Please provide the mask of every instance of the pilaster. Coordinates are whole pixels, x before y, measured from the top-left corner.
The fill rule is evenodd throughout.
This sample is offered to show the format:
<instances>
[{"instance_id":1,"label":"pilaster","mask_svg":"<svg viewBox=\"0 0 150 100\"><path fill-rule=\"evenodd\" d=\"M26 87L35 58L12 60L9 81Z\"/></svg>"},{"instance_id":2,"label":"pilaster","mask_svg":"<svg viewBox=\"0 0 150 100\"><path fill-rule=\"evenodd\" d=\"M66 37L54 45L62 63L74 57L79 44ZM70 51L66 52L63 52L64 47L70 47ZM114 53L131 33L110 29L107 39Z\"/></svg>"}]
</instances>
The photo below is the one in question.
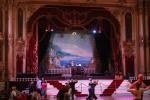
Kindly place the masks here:
<instances>
[{"instance_id":1,"label":"pilaster","mask_svg":"<svg viewBox=\"0 0 150 100\"><path fill-rule=\"evenodd\" d=\"M144 63L145 58L144 55L144 35L143 22L144 24L143 19L143 0L139 0L138 5L139 3L138 12L139 10L139 15L138 19L139 23L138 22L139 27L138 25L139 29L138 28L139 33L139 39L138 37L139 41L138 39L139 42L140 56L139 55L140 59L139 57L140 66L138 72L144 73L145 64Z\"/></svg>"},{"instance_id":2,"label":"pilaster","mask_svg":"<svg viewBox=\"0 0 150 100\"><path fill-rule=\"evenodd\" d=\"M146 55L145 60L145 74L149 74L148 73L150 74L150 66L149 68L150 62L150 51L149 42L150 44L149 35L148 28L150 28L150 26L148 26L148 15L149 11L148 10L149 8L148 7L149 5L147 4L150 4L149 0L145 0L144 4L145 2L144 11L144 28L145 32L144 30L145 34L144 42L145 50L145 57Z\"/></svg>"},{"instance_id":3,"label":"pilaster","mask_svg":"<svg viewBox=\"0 0 150 100\"><path fill-rule=\"evenodd\" d=\"M13 14L12 5L11 3L8 3L8 70L9 74L8 72L9 78L9 80L14 80L15 76L15 69L14 62L13 49L14 49L13 46L14 43L13 38L13 32L12 28L13 30L13 25L12 20L13 22L13 17L12 12Z\"/></svg>"}]
</instances>

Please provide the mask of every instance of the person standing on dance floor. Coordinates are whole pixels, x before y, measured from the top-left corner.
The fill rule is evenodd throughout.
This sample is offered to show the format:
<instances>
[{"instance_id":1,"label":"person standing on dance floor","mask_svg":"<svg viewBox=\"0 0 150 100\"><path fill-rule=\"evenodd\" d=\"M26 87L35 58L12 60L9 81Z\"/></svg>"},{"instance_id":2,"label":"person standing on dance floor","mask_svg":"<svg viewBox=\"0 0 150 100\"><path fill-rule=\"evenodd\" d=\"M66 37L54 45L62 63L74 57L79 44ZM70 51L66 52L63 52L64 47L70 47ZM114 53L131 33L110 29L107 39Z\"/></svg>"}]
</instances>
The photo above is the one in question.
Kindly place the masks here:
<instances>
[{"instance_id":1,"label":"person standing on dance floor","mask_svg":"<svg viewBox=\"0 0 150 100\"><path fill-rule=\"evenodd\" d=\"M95 86L99 83L96 81L93 82L92 78L89 78L89 82L90 80L89 85L89 90L88 88L89 94L86 100L91 100L95 99L96 100L97 98L95 94Z\"/></svg>"},{"instance_id":2,"label":"person standing on dance floor","mask_svg":"<svg viewBox=\"0 0 150 100\"><path fill-rule=\"evenodd\" d=\"M29 94L31 95L36 89L35 88L35 84L33 80L31 80L31 82L29 84Z\"/></svg>"},{"instance_id":3,"label":"person standing on dance floor","mask_svg":"<svg viewBox=\"0 0 150 100\"><path fill-rule=\"evenodd\" d=\"M59 90L56 97L57 97L57 100L70 100L70 87L68 81L63 88L59 89Z\"/></svg>"},{"instance_id":4,"label":"person standing on dance floor","mask_svg":"<svg viewBox=\"0 0 150 100\"><path fill-rule=\"evenodd\" d=\"M45 98L46 97L46 93L47 83L45 79L43 78L45 77L42 77L41 88L42 86L41 90L41 94L42 98Z\"/></svg>"},{"instance_id":5,"label":"person standing on dance floor","mask_svg":"<svg viewBox=\"0 0 150 100\"><path fill-rule=\"evenodd\" d=\"M42 83L42 81L38 78L37 77L36 83L36 87L37 91L40 95L41 96Z\"/></svg>"},{"instance_id":6,"label":"person standing on dance floor","mask_svg":"<svg viewBox=\"0 0 150 100\"><path fill-rule=\"evenodd\" d=\"M69 83L71 90L71 100L74 100L75 88L75 84L79 81L71 79Z\"/></svg>"},{"instance_id":7,"label":"person standing on dance floor","mask_svg":"<svg viewBox=\"0 0 150 100\"><path fill-rule=\"evenodd\" d=\"M130 88L132 87L130 86L127 91L132 93L133 95L133 100L142 100L144 91L148 90L150 87L150 86L149 86L145 88L141 88L141 84L139 82L138 84L137 82L136 87L135 89Z\"/></svg>"}]
</instances>

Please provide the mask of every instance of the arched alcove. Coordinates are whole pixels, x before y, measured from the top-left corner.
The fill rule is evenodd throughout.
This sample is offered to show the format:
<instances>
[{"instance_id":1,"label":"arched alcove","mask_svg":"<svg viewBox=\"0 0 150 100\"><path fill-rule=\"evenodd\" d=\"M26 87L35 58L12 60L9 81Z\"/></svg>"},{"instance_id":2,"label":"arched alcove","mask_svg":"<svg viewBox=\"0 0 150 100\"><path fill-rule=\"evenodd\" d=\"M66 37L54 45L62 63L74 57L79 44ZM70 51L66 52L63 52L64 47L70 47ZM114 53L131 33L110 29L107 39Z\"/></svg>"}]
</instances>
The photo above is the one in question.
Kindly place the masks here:
<instances>
[{"instance_id":1,"label":"arched alcove","mask_svg":"<svg viewBox=\"0 0 150 100\"><path fill-rule=\"evenodd\" d=\"M17 37L22 39L23 35L23 11L20 7L17 12L18 22L17 20L18 24L17 22L18 30L17 33L18 31Z\"/></svg>"}]
</instances>

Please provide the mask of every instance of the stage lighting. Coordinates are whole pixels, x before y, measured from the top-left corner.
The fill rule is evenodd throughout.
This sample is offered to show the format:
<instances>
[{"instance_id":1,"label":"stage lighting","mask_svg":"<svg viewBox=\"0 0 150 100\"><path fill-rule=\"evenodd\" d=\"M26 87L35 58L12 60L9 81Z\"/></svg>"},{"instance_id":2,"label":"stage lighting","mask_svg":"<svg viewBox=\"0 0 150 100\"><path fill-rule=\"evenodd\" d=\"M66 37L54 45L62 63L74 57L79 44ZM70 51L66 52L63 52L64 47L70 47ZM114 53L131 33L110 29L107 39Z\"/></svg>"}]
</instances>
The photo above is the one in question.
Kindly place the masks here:
<instances>
[{"instance_id":1,"label":"stage lighting","mask_svg":"<svg viewBox=\"0 0 150 100\"><path fill-rule=\"evenodd\" d=\"M95 34L98 32L95 30L93 30L92 33Z\"/></svg>"},{"instance_id":2,"label":"stage lighting","mask_svg":"<svg viewBox=\"0 0 150 100\"><path fill-rule=\"evenodd\" d=\"M48 32L48 29L45 29L45 32Z\"/></svg>"},{"instance_id":3,"label":"stage lighting","mask_svg":"<svg viewBox=\"0 0 150 100\"><path fill-rule=\"evenodd\" d=\"M53 29L49 30L52 32L55 30Z\"/></svg>"},{"instance_id":4,"label":"stage lighting","mask_svg":"<svg viewBox=\"0 0 150 100\"><path fill-rule=\"evenodd\" d=\"M77 65L81 67L81 64L79 64Z\"/></svg>"},{"instance_id":5,"label":"stage lighting","mask_svg":"<svg viewBox=\"0 0 150 100\"><path fill-rule=\"evenodd\" d=\"M77 35L77 32L72 32L72 35Z\"/></svg>"},{"instance_id":6,"label":"stage lighting","mask_svg":"<svg viewBox=\"0 0 150 100\"><path fill-rule=\"evenodd\" d=\"M55 30L53 29L45 29L45 32L53 32Z\"/></svg>"}]
</instances>

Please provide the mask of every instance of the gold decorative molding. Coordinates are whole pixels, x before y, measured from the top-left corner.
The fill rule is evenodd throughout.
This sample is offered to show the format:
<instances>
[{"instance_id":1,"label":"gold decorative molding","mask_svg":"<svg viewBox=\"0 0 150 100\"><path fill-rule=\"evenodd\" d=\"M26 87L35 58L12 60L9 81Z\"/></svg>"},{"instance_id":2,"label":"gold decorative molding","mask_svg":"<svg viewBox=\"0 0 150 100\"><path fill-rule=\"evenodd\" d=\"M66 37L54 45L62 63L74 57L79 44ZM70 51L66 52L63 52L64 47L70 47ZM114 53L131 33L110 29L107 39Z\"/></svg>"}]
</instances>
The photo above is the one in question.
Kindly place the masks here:
<instances>
[{"instance_id":1,"label":"gold decorative molding","mask_svg":"<svg viewBox=\"0 0 150 100\"><path fill-rule=\"evenodd\" d=\"M10 32L8 35L8 43L9 47L13 45L13 36Z\"/></svg>"},{"instance_id":2,"label":"gold decorative molding","mask_svg":"<svg viewBox=\"0 0 150 100\"><path fill-rule=\"evenodd\" d=\"M112 14L115 16L119 16L121 14L122 10L118 8L114 8L112 11Z\"/></svg>"},{"instance_id":3,"label":"gold decorative molding","mask_svg":"<svg viewBox=\"0 0 150 100\"><path fill-rule=\"evenodd\" d=\"M70 0L58 0L61 2L68 2L72 0Z\"/></svg>"},{"instance_id":4,"label":"gold decorative molding","mask_svg":"<svg viewBox=\"0 0 150 100\"><path fill-rule=\"evenodd\" d=\"M140 46L144 46L144 41L145 43L144 37L140 37L138 41L138 45Z\"/></svg>"},{"instance_id":5,"label":"gold decorative molding","mask_svg":"<svg viewBox=\"0 0 150 100\"><path fill-rule=\"evenodd\" d=\"M3 33L0 32L0 40L4 39L3 38Z\"/></svg>"},{"instance_id":6,"label":"gold decorative molding","mask_svg":"<svg viewBox=\"0 0 150 100\"><path fill-rule=\"evenodd\" d=\"M119 3L122 5L126 3L126 0L118 0L118 4Z\"/></svg>"},{"instance_id":7,"label":"gold decorative molding","mask_svg":"<svg viewBox=\"0 0 150 100\"><path fill-rule=\"evenodd\" d=\"M94 3L98 0L86 0L86 2L90 3Z\"/></svg>"},{"instance_id":8,"label":"gold decorative molding","mask_svg":"<svg viewBox=\"0 0 150 100\"><path fill-rule=\"evenodd\" d=\"M39 8L43 6L44 5L34 5L30 4L32 5L27 5L27 14L28 12L27 18L29 19Z\"/></svg>"},{"instance_id":9,"label":"gold decorative molding","mask_svg":"<svg viewBox=\"0 0 150 100\"><path fill-rule=\"evenodd\" d=\"M118 22L120 20L120 16L122 13L123 11L121 6L121 10L120 8L112 7L111 7L106 9L109 11L110 11L111 14L117 19L118 19Z\"/></svg>"},{"instance_id":10,"label":"gold decorative molding","mask_svg":"<svg viewBox=\"0 0 150 100\"><path fill-rule=\"evenodd\" d=\"M4 41L2 40L0 40L0 64L2 64L3 63L4 55L3 56L4 50L4 46L3 48L4 44Z\"/></svg>"},{"instance_id":11,"label":"gold decorative molding","mask_svg":"<svg viewBox=\"0 0 150 100\"><path fill-rule=\"evenodd\" d=\"M26 40L25 38L26 42L25 40L26 44L25 42L26 48L27 49L29 49L30 38L31 39L33 34L31 33L33 32L28 32L26 36Z\"/></svg>"},{"instance_id":12,"label":"gold decorative molding","mask_svg":"<svg viewBox=\"0 0 150 100\"><path fill-rule=\"evenodd\" d=\"M149 47L150 45L150 39L147 35L147 37L145 37L145 40L144 38L142 42L145 47Z\"/></svg>"},{"instance_id":13,"label":"gold decorative molding","mask_svg":"<svg viewBox=\"0 0 150 100\"><path fill-rule=\"evenodd\" d=\"M135 51L134 52L135 46L135 42L133 41L129 41L131 42L124 41L123 44L125 56L129 57L133 56Z\"/></svg>"},{"instance_id":14,"label":"gold decorative molding","mask_svg":"<svg viewBox=\"0 0 150 100\"><path fill-rule=\"evenodd\" d=\"M75 10L69 13L63 13L63 19L68 23L74 27L78 26L82 25L81 24L85 19L87 15L84 13L80 14L80 12Z\"/></svg>"},{"instance_id":15,"label":"gold decorative molding","mask_svg":"<svg viewBox=\"0 0 150 100\"><path fill-rule=\"evenodd\" d=\"M25 48L25 41L20 38L16 41L17 45L17 52L23 53Z\"/></svg>"},{"instance_id":16,"label":"gold decorative molding","mask_svg":"<svg viewBox=\"0 0 150 100\"><path fill-rule=\"evenodd\" d=\"M139 0L138 3L138 10L140 14L142 14L144 9L143 4L143 0Z\"/></svg>"}]
</instances>

